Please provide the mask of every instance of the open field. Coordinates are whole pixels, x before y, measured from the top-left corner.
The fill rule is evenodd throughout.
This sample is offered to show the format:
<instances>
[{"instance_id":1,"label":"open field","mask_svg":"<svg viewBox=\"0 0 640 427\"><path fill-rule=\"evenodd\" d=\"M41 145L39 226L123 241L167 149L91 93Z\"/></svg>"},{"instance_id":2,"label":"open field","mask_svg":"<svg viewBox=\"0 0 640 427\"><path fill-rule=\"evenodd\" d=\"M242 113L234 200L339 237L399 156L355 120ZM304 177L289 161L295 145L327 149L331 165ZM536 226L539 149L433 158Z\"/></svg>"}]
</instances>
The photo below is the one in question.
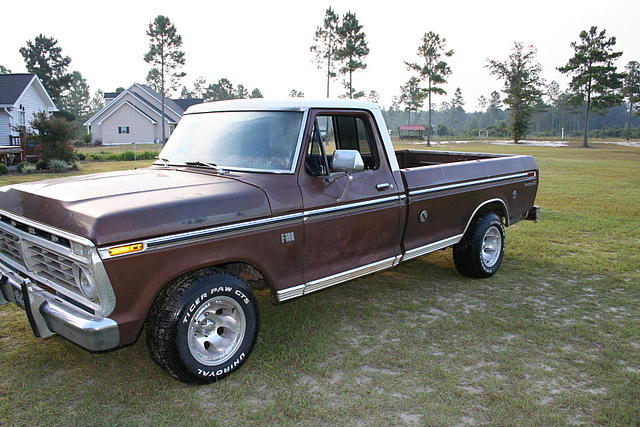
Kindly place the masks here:
<instances>
[{"instance_id":1,"label":"open field","mask_svg":"<svg viewBox=\"0 0 640 427\"><path fill-rule=\"evenodd\" d=\"M69 424L81 425L178 424L202 425L273 424L536 425L639 425L640 419L640 148L596 144L594 149L462 144L437 149L531 154L537 157L541 170L541 185L537 202L544 209L541 223L522 222L507 230L507 252L501 271L491 279L475 280L460 276L453 267L450 249L410 261L390 271L375 274L274 307L265 291L258 292L262 318L261 332L254 352L241 370L219 383L202 387L186 386L167 377L148 357L143 340L132 346L104 354L91 354L58 337L43 341L33 337L23 312L12 306L0 306L0 425ZM82 162L82 173L134 167L131 162ZM41 175L0 177L0 185L45 177Z\"/></svg>"}]
</instances>

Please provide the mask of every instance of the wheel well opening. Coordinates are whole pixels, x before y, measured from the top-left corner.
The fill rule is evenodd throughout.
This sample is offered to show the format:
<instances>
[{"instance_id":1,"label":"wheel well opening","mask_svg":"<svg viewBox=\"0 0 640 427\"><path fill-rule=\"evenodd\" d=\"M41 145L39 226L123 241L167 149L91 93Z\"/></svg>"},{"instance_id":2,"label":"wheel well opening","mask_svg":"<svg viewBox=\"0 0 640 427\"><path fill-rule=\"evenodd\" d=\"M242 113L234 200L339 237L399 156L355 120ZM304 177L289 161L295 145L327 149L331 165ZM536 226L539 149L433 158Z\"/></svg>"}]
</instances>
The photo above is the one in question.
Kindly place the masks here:
<instances>
[{"instance_id":1,"label":"wheel well opening","mask_svg":"<svg viewBox=\"0 0 640 427\"><path fill-rule=\"evenodd\" d=\"M233 262L216 266L229 272L239 277L244 280L250 285L252 290L258 290L267 288L268 284L263 274L254 266L250 264L242 262Z\"/></svg>"},{"instance_id":2,"label":"wheel well opening","mask_svg":"<svg viewBox=\"0 0 640 427\"><path fill-rule=\"evenodd\" d=\"M486 213L492 212L499 216L504 225L507 226L509 221L507 212L505 207L503 203L498 201L493 201L480 207L476 213L475 212L474 218Z\"/></svg>"}]
</instances>

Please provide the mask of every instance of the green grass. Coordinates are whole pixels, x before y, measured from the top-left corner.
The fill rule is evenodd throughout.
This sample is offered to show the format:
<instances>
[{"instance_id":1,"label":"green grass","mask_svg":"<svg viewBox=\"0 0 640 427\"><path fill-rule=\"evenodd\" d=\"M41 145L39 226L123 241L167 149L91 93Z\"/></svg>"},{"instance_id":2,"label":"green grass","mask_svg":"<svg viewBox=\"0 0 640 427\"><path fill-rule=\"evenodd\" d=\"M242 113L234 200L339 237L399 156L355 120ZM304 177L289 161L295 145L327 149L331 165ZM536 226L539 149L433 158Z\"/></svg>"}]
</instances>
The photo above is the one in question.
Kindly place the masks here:
<instances>
[{"instance_id":1,"label":"green grass","mask_svg":"<svg viewBox=\"0 0 640 427\"><path fill-rule=\"evenodd\" d=\"M450 249L405 263L392 270L376 274L274 307L265 291L258 292L263 325L255 351L242 369L220 383L202 387L186 386L169 378L149 360L143 340L132 346L104 354L91 354L58 337L46 340L33 338L22 311L12 306L0 306L0 424L89 424L94 425L165 424L221 425L250 424L377 424L457 425L472 424L514 425L639 425L640 416L640 149L599 145L592 149L460 144L454 150L531 154L537 157L541 170L541 185L537 202L544 209L541 223L522 222L508 229L507 253L501 271L491 279L473 280L458 275L453 268ZM81 173L131 166L128 162L83 163ZM0 182L43 178L44 175L0 177Z\"/></svg>"}]
</instances>

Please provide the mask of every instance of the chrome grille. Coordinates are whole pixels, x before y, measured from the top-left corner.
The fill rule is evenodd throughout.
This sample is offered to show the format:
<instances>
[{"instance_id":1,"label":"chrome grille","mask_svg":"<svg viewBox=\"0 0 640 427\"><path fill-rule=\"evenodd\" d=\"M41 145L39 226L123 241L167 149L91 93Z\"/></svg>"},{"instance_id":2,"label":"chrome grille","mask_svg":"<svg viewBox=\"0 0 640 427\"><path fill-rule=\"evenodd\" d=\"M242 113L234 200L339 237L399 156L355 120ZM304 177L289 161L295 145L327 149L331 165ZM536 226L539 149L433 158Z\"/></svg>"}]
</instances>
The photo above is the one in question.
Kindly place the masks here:
<instances>
[{"instance_id":1,"label":"chrome grille","mask_svg":"<svg viewBox=\"0 0 640 427\"><path fill-rule=\"evenodd\" d=\"M0 230L0 254L4 255L12 261L24 266L24 262L19 247L19 238L1 229Z\"/></svg>"},{"instance_id":2,"label":"chrome grille","mask_svg":"<svg viewBox=\"0 0 640 427\"><path fill-rule=\"evenodd\" d=\"M74 292L78 292L78 287L74 278L73 269L74 261L38 245L24 242L26 251L25 255L33 272L39 276L64 287Z\"/></svg>"}]
</instances>

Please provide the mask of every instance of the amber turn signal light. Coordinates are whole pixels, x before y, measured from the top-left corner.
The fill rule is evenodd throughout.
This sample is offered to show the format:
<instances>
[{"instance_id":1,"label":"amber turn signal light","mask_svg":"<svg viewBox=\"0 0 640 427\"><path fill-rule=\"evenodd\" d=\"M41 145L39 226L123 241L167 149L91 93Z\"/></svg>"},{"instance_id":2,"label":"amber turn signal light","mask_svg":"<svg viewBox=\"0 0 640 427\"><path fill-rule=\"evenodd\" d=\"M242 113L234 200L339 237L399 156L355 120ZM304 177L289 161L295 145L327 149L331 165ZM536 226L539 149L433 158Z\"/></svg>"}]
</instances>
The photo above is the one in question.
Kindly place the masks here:
<instances>
[{"instance_id":1,"label":"amber turn signal light","mask_svg":"<svg viewBox=\"0 0 640 427\"><path fill-rule=\"evenodd\" d=\"M111 248L108 251L110 256L114 256L126 254L133 252L135 252L142 251L143 247L143 243L135 243L137 244L132 244L124 246L120 246Z\"/></svg>"}]
</instances>

